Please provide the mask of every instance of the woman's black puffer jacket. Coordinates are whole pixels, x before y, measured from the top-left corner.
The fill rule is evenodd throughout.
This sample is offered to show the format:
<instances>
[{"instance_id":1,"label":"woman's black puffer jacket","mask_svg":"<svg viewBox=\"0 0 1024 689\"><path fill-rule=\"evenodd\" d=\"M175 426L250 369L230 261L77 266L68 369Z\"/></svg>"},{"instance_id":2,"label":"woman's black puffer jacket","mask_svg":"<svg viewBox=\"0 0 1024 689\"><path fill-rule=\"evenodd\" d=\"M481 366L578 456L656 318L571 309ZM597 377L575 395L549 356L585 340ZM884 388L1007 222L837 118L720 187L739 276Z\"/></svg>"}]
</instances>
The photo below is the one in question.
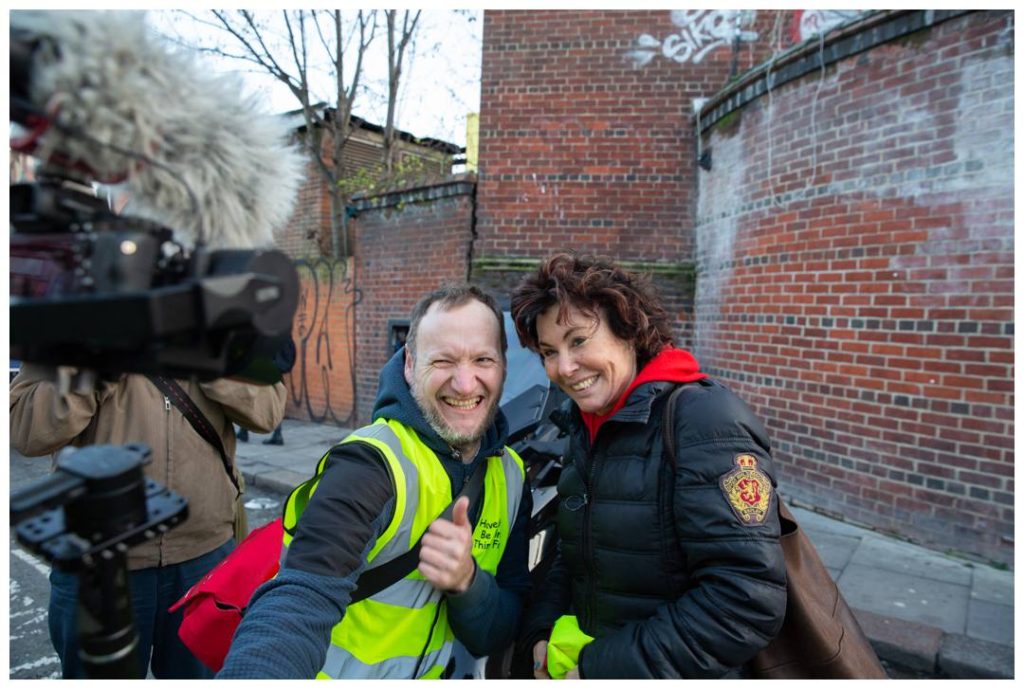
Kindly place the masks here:
<instances>
[{"instance_id":1,"label":"woman's black puffer jacket","mask_svg":"<svg viewBox=\"0 0 1024 689\"><path fill-rule=\"evenodd\" d=\"M766 432L749 408L722 384L706 379L691 384L678 398L674 415L675 467L663 455L663 411L675 383L644 383L632 392L625 406L600 428L592 447L576 409L569 452L557 489L561 498L558 520L559 556L524 627L530 642L546 637L557 616L575 613L583 631L596 638L581 653L580 670L584 678L707 678L733 675L774 637L782 625L786 604L785 565L779 539L776 485ZM770 493L768 502L731 506L729 496L749 488Z\"/></svg>"}]
</instances>

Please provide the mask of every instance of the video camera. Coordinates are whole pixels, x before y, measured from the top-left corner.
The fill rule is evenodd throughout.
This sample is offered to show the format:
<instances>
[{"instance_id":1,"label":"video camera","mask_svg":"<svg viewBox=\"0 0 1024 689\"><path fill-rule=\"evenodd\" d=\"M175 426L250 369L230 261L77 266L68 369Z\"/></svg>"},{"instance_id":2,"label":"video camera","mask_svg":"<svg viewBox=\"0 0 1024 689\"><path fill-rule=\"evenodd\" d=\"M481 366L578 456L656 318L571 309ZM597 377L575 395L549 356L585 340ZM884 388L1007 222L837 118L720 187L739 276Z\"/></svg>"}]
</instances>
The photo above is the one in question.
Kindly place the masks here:
<instances>
[{"instance_id":1,"label":"video camera","mask_svg":"<svg viewBox=\"0 0 1024 689\"><path fill-rule=\"evenodd\" d=\"M239 86L198 67L187 54L176 53L147 29L142 12L11 12L11 119L17 130L10 148L40 161L35 179L10 188L10 341L12 358L39 364L77 367L101 378L136 373L205 380L228 376L264 385L280 381L281 369L274 355L287 348L298 299L298 277L291 259L272 247L272 231L288 219L301 176L302 158L288 143L286 122L254 111L251 103L238 102ZM126 447L98 446L62 452L53 475L12 495L11 521L20 542L56 566L79 573L80 654L89 676L137 677L136 639L127 589L127 549L175 526L187 517L186 500L142 475L150 449L137 443ZM128 195L125 213L116 213L102 193L109 186Z\"/></svg>"},{"instance_id":2,"label":"video camera","mask_svg":"<svg viewBox=\"0 0 1024 689\"><path fill-rule=\"evenodd\" d=\"M129 142L100 141L86 126L103 124L102 114L67 113L68 103L48 111L34 84L39 63L44 71L73 60L48 33L18 26L14 21L11 36L11 119L27 131L10 144L16 152L43 155L38 181L10 186L10 291L11 357L43 364L79 366L107 374L134 372L205 379L234 376L262 383L279 381L279 371L265 362L290 334L298 296L298 277L291 259L277 250L240 248L210 249L199 229L194 247L188 248L173 228L147 218L116 215L95 191L97 182L111 183L125 176L111 177L111 164L143 171L147 165L165 165L145 153L133 153ZM194 190L172 168L157 182L184 185L184 192L164 201L164 215L175 217L191 214L198 228L210 223L212 240L218 238L217 220L202 203L212 194L249 193L249 189L236 189L229 180L210 178L208 190ZM240 243L262 241L260 228L242 227ZM96 166L87 156L91 150L102 161ZM248 142L266 149L267 142ZM148 193L144 186L129 193ZM210 126L196 119L195 127ZM133 177L143 181L144 171ZM190 202L181 209L181 198Z\"/></svg>"}]
</instances>

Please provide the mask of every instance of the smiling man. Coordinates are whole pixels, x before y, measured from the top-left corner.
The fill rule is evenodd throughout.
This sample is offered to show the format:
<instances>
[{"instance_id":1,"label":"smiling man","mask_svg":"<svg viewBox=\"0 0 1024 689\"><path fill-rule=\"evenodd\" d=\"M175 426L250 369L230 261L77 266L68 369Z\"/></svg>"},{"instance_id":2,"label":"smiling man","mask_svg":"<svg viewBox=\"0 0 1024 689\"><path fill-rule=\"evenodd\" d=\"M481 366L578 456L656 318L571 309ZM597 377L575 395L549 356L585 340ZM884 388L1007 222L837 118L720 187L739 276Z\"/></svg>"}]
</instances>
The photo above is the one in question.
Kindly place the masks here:
<instances>
[{"instance_id":1,"label":"smiling man","mask_svg":"<svg viewBox=\"0 0 1024 689\"><path fill-rule=\"evenodd\" d=\"M431 302L421 316L422 301L413 314L405 358L404 374L414 399L434 431L460 454L464 462L473 460L479 448L481 439L494 420L505 376L503 320L496 308L474 299L457 306L450 306L442 301ZM478 329L466 332L464 337L453 337L453 324L480 323Z\"/></svg>"},{"instance_id":2,"label":"smiling man","mask_svg":"<svg viewBox=\"0 0 1024 689\"><path fill-rule=\"evenodd\" d=\"M291 513L298 515L291 535L285 534L287 550L280 573L255 593L218 678L395 678L464 677L474 656L490 655L512 642L529 585L526 526L532 507L521 460L505 444L508 425L498 406L504 380L506 341L501 313L492 297L470 284L444 287L421 299L412 312L407 344L382 369L373 423L354 432L327 453L309 487L316 489L303 509L295 490L286 506L286 527ZM406 554L422 535L418 569L366 600L350 603L360 573ZM438 517L482 463L485 489L471 515L466 497L456 500L451 521Z\"/></svg>"}]
</instances>

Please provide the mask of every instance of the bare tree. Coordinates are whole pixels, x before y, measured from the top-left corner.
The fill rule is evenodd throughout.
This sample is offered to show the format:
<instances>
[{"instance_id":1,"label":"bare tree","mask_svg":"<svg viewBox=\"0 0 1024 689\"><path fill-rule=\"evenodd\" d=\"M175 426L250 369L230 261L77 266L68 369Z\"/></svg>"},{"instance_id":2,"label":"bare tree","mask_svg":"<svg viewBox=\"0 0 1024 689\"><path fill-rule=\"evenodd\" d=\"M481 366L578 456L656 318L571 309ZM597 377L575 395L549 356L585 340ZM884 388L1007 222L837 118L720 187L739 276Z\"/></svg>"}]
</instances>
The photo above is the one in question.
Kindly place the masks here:
<instances>
[{"instance_id":1,"label":"bare tree","mask_svg":"<svg viewBox=\"0 0 1024 689\"><path fill-rule=\"evenodd\" d=\"M219 29L230 37L229 46L219 41L214 45L195 45L193 40L177 39L203 52L248 63L265 72L286 86L299 103L305 127L301 142L329 190L331 209L330 225L332 254L336 257L350 255L345 218L346 193L338 186L346 174L343 150L352 133L351 117L363 75L363 64L375 36L378 23L376 10L359 10L343 17L341 10L282 10L276 24L272 15L260 15L248 10L227 11L211 10L208 15L201 16L180 12L199 24ZM315 97L311 76L328 69L334 78L325 103ZM350 75L346 83L346 69Z\"/></svg>"},{"instance_id":2,"label":"bare tree","mask_svg":"<svg viewBox=\"0 0 1024 689\"><path fill-rule=\"evenodd\" d=\"M357 95L366 91L364 63L376 38L381 10L353 10L344 14L339 10L283 10L279 16L245 10L232 11L210 10L208 14L196 15L181 10L177 13L226 34L231 40L202 45L200 39L178 37L178 41L203 52L248 63L284 84L298 101L305 123L304 145L330 191L331 209L331 247L334 256L348 256L351 251L347 237L345 207L354 188L368 178L365 174L349 179L352 169L344 162L343 150L353 131L351 120ZM380 177L373 182L387 186L397 175L397 108L404 69L411 58L422 11L383 10L387 33L387 113L384 128L384 147L380 170L368 175ZM324 104L313 95L315 76L327 70L333 74L334 82Z\"/></svg>"},{"instance_id":3,"label":"bare tree","mask_svg":"<svg viewBox=\"0 0 1024 689\"><path fill-rule=\"evenodd\" d=\"M401 31L396 36L396 26L397 10L385 10L387 22L388 52L388 100L384 139L384 162L386 174L390 175L394 169L396 151L395 146L396 133L394 122L404 55L407 47L414 34L421 13L418 9L414 14L406 9L403 14Z\"/></svg>"}]
</instances>

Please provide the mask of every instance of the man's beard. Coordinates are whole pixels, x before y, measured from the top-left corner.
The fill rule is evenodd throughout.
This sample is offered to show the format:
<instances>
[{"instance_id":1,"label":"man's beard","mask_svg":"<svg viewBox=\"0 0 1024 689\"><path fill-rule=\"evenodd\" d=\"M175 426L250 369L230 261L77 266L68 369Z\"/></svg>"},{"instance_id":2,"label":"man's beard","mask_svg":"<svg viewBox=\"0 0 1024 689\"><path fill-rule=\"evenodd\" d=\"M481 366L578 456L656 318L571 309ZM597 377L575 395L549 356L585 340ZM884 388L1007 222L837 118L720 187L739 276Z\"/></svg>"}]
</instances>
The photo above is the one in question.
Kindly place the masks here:
<instances>
[{"instance_id":1,"label":"man's beard","mask_svg":"<svg viewBox=\"0 0 1024 689\"><path fill-rule=\"evenodd\" d=\"M497 398L491 397L491 407L483 422L474 433L464 433L451 428L437 410L436 404L444 404L432 399L428 399L424 397L418 385L412 385L411 390L412 394L426 420L439 437L455 449L461 449L478 441L483 437L494 422L498 409Z\"/></svg>"}]
</instances>

